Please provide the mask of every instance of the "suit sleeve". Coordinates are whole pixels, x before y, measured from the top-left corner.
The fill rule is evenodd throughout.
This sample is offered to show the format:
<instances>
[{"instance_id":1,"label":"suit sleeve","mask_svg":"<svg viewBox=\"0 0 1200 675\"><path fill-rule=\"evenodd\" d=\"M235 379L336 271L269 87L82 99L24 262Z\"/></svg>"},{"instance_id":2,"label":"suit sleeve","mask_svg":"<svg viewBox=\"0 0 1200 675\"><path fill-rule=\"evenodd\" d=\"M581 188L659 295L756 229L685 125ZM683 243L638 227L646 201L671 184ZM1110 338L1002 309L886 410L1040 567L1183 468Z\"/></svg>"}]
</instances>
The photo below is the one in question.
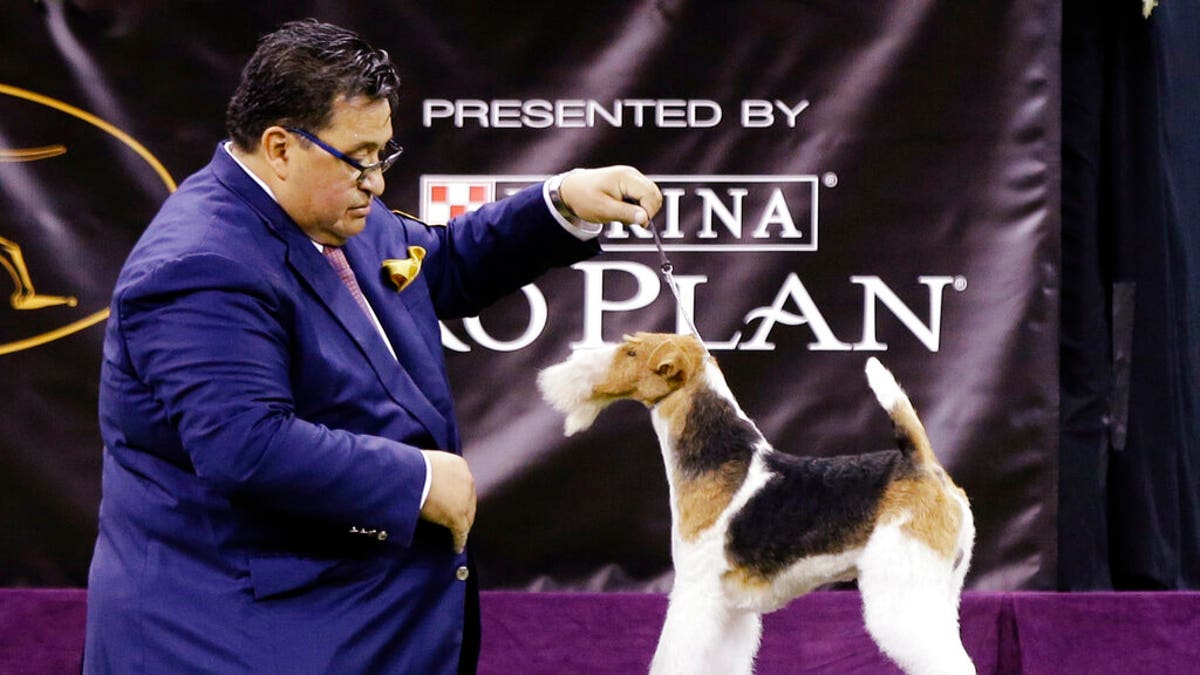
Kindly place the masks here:
<instances>
[{"instance_id":1,"label":"suit sleeve","mask_svg":"<svg viewBox=\"0 0 1200 675\"><path fill-rule=\"evenodd\" d=\"M551 268L566 266L594 255L600 251L598 240L582 241L567 231L551 214L542 196L542 187L539 183L505 199L485 205L476 210L451 220L445 227L410 222L410 242L422 245L429 255L421 273L426 274L432 298L439 318L449 319L475 315L497 300L529 283Z\"/></svg>"},{"instance_id":2,"label":"suit sleeve","mask_svg":"<svg viewBox=\"0 0 1200 675\"><path fill-rule=\"evenodd\" d=\"M291 308L279 299L263 274L215 254L189 256L160 265L126 287L115 304L122 342L135 376L155 392L199 477L219 493L243 496L269 504L274 508L327 521L384 528L402 544L411 541L419 510L426 465L418 449L392 440L331 429L296 417L289 378Z\"/></svg>"}]
</instances>

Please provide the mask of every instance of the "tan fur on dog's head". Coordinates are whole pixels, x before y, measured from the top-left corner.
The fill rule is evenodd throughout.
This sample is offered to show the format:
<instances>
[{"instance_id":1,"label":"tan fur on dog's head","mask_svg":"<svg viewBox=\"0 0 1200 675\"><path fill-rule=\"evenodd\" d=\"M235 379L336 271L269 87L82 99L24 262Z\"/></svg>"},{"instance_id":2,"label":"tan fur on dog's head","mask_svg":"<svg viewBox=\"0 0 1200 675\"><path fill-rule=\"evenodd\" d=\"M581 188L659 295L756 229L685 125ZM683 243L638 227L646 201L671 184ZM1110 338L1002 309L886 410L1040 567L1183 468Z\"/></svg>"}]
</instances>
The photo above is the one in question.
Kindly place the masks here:
<instances>
[{"instance_id":1,"label":"tan fur on dog's head","mask_svg":"<svg viewBox=\"0 0 1200 675\"><path fill-rule=\"evenodd\" d=\"M625 399L636 400L649 407L691 382L703 368L705 353L703 345L693 336L641 332L624 338L621 343L601 349L578 351L566 361L546 369L539 374L538 383L545 400L566 415L565 434L570 435L591 425L600 411L615 401Z\"/></svg>"},{"instance_id":2,"label":"tan fur on dog's head","mask_svg":"<svg viewBox=\"0 0 1200 675\"><path fill-rule=\"evenodd\" d=\"M704 349L695 336L685 335L639 332L632 336L627 335L617 347L605 378L594 385L593 390L596 395L618 399L634 399L649 407L690 382L703 365Z\"/></svg>"}]
</instances>

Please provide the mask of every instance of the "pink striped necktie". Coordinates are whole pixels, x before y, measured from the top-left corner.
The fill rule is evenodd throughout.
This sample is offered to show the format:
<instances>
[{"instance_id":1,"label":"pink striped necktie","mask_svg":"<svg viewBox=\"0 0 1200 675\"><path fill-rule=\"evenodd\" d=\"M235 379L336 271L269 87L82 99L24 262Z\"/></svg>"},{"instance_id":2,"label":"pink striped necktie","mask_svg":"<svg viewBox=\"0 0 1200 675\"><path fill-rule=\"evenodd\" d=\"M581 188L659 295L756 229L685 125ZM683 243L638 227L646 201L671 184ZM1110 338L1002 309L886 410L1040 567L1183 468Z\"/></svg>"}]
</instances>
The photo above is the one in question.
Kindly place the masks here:
<instances>
[{"instance_id":1,"label":"pink striped necktie","mask_svg":"<svg viewBox=\"0 0 1200 675\"><path fill-rule=\"evenodd\" d=\"M344 253L341 248L327 245L323 249L324 255L356 301L370 319L372 313L349 265Z\"/></svg>"}]
</instances>

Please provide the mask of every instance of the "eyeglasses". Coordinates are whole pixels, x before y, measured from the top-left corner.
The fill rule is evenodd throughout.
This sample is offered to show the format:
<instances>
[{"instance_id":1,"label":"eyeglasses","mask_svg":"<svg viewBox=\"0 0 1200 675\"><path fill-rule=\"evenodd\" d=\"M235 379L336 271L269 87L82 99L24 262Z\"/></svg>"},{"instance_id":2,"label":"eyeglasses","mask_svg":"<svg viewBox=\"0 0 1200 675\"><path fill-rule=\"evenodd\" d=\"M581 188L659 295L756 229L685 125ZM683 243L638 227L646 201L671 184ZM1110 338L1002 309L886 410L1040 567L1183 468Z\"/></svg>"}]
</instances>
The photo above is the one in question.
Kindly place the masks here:
<instances>
[{"instance_id":1,"label":"eyeglasses","mask_svg":"<svg viewBox=\"0 0 1200 675\"><path fill-rule=\"evenodd\" d=\"M291 127L284 127L285 129L302 137L312 142L333 156L359 171L355 179L360 185L370 172L378 170L381 175L393 166L403 152L403 148L396 143L394 139L388 141L385 147L385 156L377 162L369 164L363 164L322 141L315 135L302 129Z\"/></svg>"}]
</instances>

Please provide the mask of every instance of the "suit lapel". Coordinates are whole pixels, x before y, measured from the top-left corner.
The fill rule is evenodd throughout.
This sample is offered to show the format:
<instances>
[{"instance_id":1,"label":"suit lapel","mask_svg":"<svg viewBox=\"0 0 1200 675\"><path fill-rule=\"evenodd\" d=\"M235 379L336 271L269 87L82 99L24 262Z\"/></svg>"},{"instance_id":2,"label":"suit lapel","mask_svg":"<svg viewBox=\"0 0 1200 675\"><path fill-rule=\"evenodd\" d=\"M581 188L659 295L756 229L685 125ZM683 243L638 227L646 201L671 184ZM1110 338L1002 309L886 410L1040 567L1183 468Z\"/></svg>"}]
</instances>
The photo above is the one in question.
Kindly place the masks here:
<instances>
[{"instance_id":1,"label":"suit lapel","mask_svg":"<svg viewBox=\"0 0 1200 675\"><path fill-rule=\"evenodd\" d=\"M361 286L384 326L402 363L398 364L386 347L375 328L324 257L276 202L246 174L219 144L210 165L219 181L243 198L264 220L266 224L287 246L286 262L303 284L310 288L360 350L391 398L420 421L441 449L457 449L458 440L448 420L453 417L433 405L425 390L436 400L448 397L444 377L432 378L424 375L427 349L406 307L403 313L403 327L395 325L396 308L404 303L376 304L378 295L365 288L376 285L360 281L371 278L358 272ZM362 253L350 252L357 247L352 239L347 251L352 268L363 269ZM429 359L435 371L440 360Z\"/></svg>"},{"instance_id":2,"label":"suit lapel","mask_svg":"<svg viewBox=\"0 0 1200 675\"><path fill-rule=\"evenodd\" d=\"M324 257L306 237L301 236L298 241L288 238L288 264L313 291L363 353L380 381L394 400L414 414L442 449L450 449L453 441L446 418L431 402L417 382L420 378L423 385L428 386L417 370L411 370L411 346L406 340L396 341L403 335L391 330L386 331L401 362L393 358L374 326ZM391 307L386 311L363 289L382 324L392 312ZM353 268L357 268L354 255L349 244L344 248ZM356 277L363 280L364 276L356 271Z\"/></svg>"},{"instance_id":3,"label":"suit lapel","mask_svg":"<svg viewBox=\"0 0 1200 675\"><path fill-rule=\"evenodd\" d=\"M440 353L441 347L440 332L427 330L417 318L421 308L411 308L404 300L417 296L413 293L406 294L397 291L386 278L379 263L386 257L363 241L352 239L344 249L360 283L360 288L377 315L396 352L398 361L420 386L445 421L454 419L450 389ZM457 443L457 437L453 429L448 427L448 433Z\"/></svg>"}]
</instances>

